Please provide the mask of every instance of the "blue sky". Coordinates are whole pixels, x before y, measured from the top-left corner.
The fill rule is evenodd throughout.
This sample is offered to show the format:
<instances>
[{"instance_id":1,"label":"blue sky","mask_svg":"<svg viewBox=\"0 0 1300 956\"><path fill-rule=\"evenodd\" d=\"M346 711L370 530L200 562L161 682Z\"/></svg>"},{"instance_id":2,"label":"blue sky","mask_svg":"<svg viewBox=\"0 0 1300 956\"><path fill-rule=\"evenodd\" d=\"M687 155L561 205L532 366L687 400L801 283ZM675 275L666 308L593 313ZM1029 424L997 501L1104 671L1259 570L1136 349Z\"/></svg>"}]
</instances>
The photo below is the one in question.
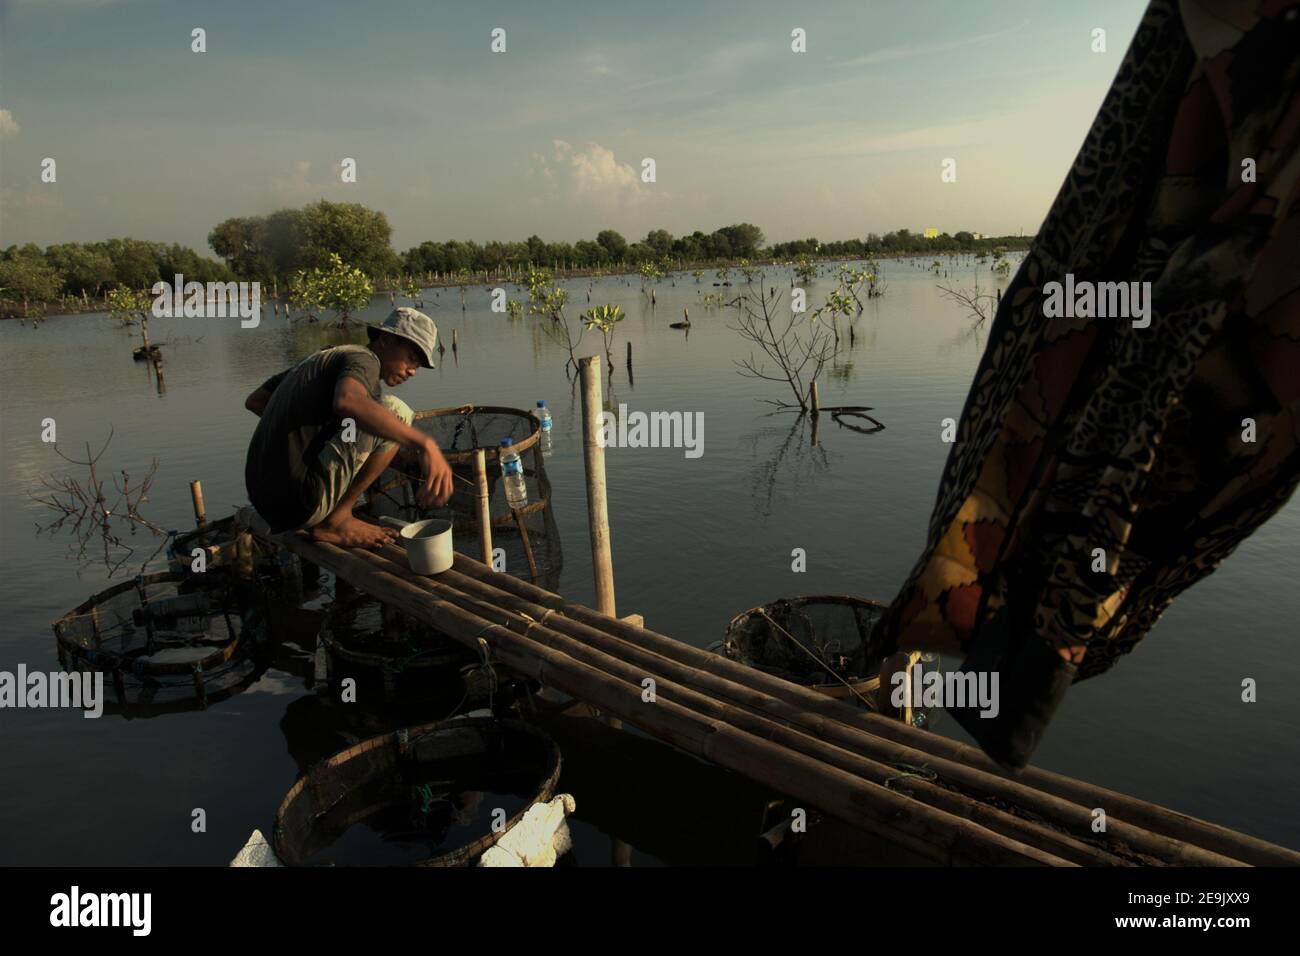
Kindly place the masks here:
<instances>
[{"instance_id":1,"label":"blue sky","mask_svg":"<svg viewBox=\"0 0 1300 956\"><path fill-rule=\"evenodd\" d=\"M398 250L428 239L581 239L609 226L634 239L657 227L677 234L747 220L761 226L770 242L801 237L844 238L903 227L1010 233L1036 231L1118 67L1145 5L1134 0L1022 0L874 2L603 2L492 3L121 0L0 0L0 244L94 240L116 236L179 242L207 251L206 234L219 220L325 199L363 202L388 214ZM57 183L39 181L44 157L57 160ZM341 182L342 158L357 160L357 183ZM191 30L206 29L207 53L191 52ZM791 29L806 30L807 53L791 52ZM494 27L506 29L506 53L488 49ZM941 162L957 159L957 182L941 183ZM644 157L656 160L656 183L640 182ZM1091 51L1094 28L1107 30L1107 52Z\"/></svg>"}]
</instances>

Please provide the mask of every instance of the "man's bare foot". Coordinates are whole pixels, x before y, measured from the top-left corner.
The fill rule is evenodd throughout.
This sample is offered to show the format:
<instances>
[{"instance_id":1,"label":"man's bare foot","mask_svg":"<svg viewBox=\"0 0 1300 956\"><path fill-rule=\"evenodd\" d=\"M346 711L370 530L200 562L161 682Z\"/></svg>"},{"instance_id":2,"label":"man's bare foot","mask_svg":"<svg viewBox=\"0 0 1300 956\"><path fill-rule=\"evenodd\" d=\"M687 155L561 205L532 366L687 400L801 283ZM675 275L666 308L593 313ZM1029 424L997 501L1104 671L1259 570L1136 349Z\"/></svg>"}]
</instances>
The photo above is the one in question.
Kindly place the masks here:
<instances>
[{"instance_id":1,"label":"man's bare foot","mask_svg":"<svg viewBox=\"0 0 1300 956\"><path fill-rule=\"evenodd\" d=\"M397 534L395 530L370 524L350 515L337 522L326 521L310 529L311 537L315 540L343 547L356 547L373 548L396 539Z\"/></svg>"}]
</instances>

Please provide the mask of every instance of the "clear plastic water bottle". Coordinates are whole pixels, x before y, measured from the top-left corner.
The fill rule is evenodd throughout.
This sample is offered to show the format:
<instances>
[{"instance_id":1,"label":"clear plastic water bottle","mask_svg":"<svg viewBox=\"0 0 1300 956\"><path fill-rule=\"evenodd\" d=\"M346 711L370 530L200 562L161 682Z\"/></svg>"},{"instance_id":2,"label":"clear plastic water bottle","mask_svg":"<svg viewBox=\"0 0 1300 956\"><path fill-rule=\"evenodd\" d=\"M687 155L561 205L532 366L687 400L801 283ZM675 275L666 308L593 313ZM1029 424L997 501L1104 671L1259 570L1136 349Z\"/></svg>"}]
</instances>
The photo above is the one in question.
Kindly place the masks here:
<instances>
[{"instance_id":1,"label":"clear plastic water bottle","mask_svg":"<svg viewBox=\"0 0 1300 956\"><path fill-rule=\"evenodd\" d=\"M540 424L540 432L539 441L541 449L544 455L549 457L553 450L553 420L545 401L540 399L536 404L537 408L535 414Z\"/></svg>"},{"instance_id":2,"label":"clear plastic water bottle","mask_svg":"<svg viewBox=\"0 0 1300 956\"><path fill-rule=\"evenodd\" d=\"M507 503L512 510L523 508L527 503L527 490L520 456L512 449L513 439L506 438L501 440L501 450L499 456L502 475L504 480Z\"/></svg>"}]
</instances>

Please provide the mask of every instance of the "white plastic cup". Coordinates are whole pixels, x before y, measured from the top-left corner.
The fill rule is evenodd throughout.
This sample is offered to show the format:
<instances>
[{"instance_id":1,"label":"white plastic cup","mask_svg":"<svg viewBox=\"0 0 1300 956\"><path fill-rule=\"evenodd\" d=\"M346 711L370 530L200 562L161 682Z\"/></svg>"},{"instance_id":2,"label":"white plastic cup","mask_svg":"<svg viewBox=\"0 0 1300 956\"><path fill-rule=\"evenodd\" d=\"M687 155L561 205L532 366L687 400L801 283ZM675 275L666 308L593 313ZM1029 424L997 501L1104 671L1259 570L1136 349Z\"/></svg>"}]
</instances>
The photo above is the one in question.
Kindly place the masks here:
<instances>
[{"instance_id":1,"label":"white plastic cup","mask_svg":"<svg viewBox=\"0 0 1300 956\"><path fill-rule=\"evenodd\" d=\"M391 526L399 527L410 567L415 574L430 575L441 573L451 568L454 562L452 531L452 522L445 518L434 518L406 524L397 519L387 517L380 520Z\"/></svg>"}]
</instances>

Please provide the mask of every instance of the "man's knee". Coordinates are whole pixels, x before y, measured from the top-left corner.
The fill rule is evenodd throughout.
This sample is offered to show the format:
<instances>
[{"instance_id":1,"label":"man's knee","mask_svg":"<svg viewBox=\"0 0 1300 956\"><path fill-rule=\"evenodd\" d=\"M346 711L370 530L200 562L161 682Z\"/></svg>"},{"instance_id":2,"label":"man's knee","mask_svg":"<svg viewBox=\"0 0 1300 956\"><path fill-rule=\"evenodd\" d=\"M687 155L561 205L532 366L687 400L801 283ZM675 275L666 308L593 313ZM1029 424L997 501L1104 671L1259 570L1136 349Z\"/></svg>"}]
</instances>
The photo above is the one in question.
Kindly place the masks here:
<instances>
[{"instance_id":1,"label":"man's knee","mask_svg":"<svg viewBox=\"0 0 1300 956\"><path fill-rule=\"evenodd\" d=\"M401 399L389 394L386 394L381 397L381 403L386 409L397 417L406 425L411 425L414 420L414 414L411 408Z\"/></svg>"}]
</instances>

